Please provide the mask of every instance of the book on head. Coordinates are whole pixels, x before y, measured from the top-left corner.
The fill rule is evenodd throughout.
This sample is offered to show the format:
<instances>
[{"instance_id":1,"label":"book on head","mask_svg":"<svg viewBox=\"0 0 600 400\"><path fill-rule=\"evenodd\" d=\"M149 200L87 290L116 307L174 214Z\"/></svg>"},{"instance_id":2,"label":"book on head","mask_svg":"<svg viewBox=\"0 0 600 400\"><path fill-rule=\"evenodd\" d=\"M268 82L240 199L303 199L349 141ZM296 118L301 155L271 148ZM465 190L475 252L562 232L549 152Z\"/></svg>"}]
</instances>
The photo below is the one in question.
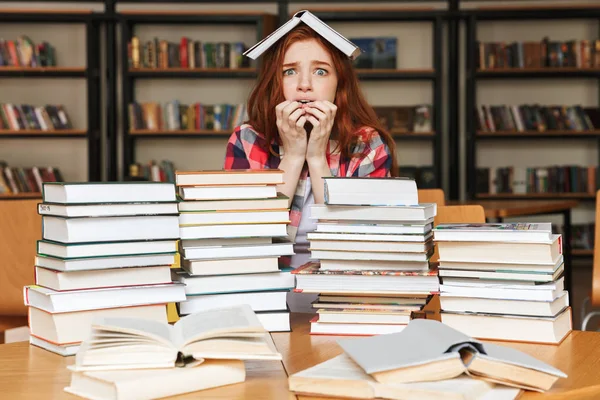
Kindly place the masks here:
<instances>
[{"instance_id":1,"label":"book on head","mask_svg":"<svg viewBox=\"0 0 600 400\"><path fill-rule=\"evenodd\" d=\"M251 360L281 360L281 355L276 349L269 335L250 306L244 304L233 307L211 309L183 317L173 325L149 320L128 318L102 318L95 320L92 324L90 336L83 342L76 356L74 370L81 371L183 367L187 364L210 359Z\"/></svg>"},{"instance_id":2,"label":"book on head","mask_svg":"<svg viewBox=\"0 0 600 400\"><path fill-rule=\"evenodd\" d=\"M243 53L246 56L252 59L256 59L299 24L303 22L336 47L343 53L351 59L356 59L361 53L361 49L332 28L317 17L308 10L301 10L294 14L292 18L272 33Z\"/></svg>"}]
</instances>

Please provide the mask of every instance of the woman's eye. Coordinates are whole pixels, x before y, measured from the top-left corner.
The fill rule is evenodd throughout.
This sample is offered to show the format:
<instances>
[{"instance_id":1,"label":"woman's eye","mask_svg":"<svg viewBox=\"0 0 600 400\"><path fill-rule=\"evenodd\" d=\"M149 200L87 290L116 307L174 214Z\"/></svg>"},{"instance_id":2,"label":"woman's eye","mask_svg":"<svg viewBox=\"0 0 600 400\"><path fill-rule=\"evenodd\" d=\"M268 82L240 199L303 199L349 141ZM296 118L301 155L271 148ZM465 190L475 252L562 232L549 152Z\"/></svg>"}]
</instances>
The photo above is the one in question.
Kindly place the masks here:
<instances>
[{"instance_id":1,"label":"woman's eye","mask_svg":"<svg viewBox=\"0 0 600 400\"><path fill-rule=\"evenodd\" d=\"M287 69L283 71L283 75L293 75L295 73L294 69Z\"/></svg>"},{"instance_id":2,"label":"woman's eye","mask_svg":"<svg viewBox=\"0 0 600 400\"><path fill-rule=\"evenodd\" d=\"M327 71L324 69L320 68L316 70L315 73L317 75L323 76L327 74Z\"/></svg>"}]
</instances>

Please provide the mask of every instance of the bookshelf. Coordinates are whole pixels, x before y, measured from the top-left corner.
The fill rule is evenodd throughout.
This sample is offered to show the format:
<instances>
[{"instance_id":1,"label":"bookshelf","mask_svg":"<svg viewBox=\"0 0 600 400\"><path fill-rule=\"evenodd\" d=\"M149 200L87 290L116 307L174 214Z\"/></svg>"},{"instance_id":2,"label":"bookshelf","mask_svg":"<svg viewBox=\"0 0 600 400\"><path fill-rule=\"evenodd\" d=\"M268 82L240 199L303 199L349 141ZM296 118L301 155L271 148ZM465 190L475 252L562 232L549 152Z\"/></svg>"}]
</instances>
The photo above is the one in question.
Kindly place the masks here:
<instances>
[{"instance_id":1,"label":"bookshelf","mask_svg":"<svg viewBox=\"0 0 600 400\"><path fill-rule=\"evenodd\" d=\"M235 79L254 79L257 75L257 67L245 68L133 68L129 67L128 45L135 33L136 29L141 25L221 25L243 25L252 27L254 31L254 40L258 41L275 29L277 16L260 12L234 12L230 13L210 12L169 12L137 11L120 13L121 37L121 49L122 102L123 150L123 163L124 178L128 179L129 165L136 161L135 150L137 141L146 138L170 140L171 139L202 138L227 138L232 132L201 130L155 131L145 130L130 130L128 105L136 101L136 83L141 80L208 79L228 80ZM191 37L192 40L204 40L199 37ZM140 37L140 44L145 41Z\"/></svg>"},{"instance_id":2,"label":"bookshelf","mask_svg":"<svg viewBox=\"0 0 600 400\"><path fill-rule=\"evenodd\" d=\"M47 25L52 26L57 24L82 25L85 31L85 61L83 66L29 67L0 66L0 79L33 79L38 80L57 79L69 86L69 82L83 80L86 93L81 100L86 104L87 122L85 126L72 129L45 131L39 130L0 130L0 141L11 139L31 141L32 146L41 139L85 140L87 152L87 179L91 181L102 181L101 122L100 79L100 21L92 11L66 9L62 10L36 9L14 9L0 10L0 24L6 26L24 24ZM38 193L19 193L14 195L6 194L0 195L0 199L11 199L36 198L42 196ZM48 103L48 96L40 96L40 99L30 95L25 101L37 105ZM4 96L3 102L11 102L10 97ZM67 53L69 49L61 47L61 51ZM72 119L72 112L67 108L67 113ZM0 160L4 156L0 150ZM20 102L14 99L15 104ZM28 34L25 30L23 34Z\"/></svg>"},{"instance_id":3,"label":"bookshelf","mask_svg":"<svg viewBox=\"0 0 600 400\"><path fill-rule=\"evenodd\" d=\"M481 159L478 154L480 144L485 142L501 148L507 143L517 143L527 149L531 149L532 154L539 154L545 150L536 148L543 143L575 143L582 146L597 148L600 141L600 129L588 130L504 131L489 132L477 130L475 108L482 106L478 102L478 88L490 82L499 81L504 82L508 85L519 85L523 82L547 82L549 86L555 82L568 82L581 81L595 85L600 77L600 68L554 67L517 68L509 67L489 69L477 69L477 55L478 27L488 22L539 21L598 20L600 16L600 8L592 5L540 5L527 6L493 6L462 10L465 20L466 36L465 108L466 124L466 180L467 198L472 199L576 199L584 201L594 200L596 195L589 193L532 193L518 194L508 193L490 194L477 192L477 168ZM545 165L564 164L548 158ZM543 105L549 104L542 96L537 103ZM552 40L558 40L549 31L546 36ZM516 100L509 105L531 102ZM577 40L585 39L592 40L592 37L573 37ZM507 156L506 167L514 161ZM575 165L578 160L572 160Z\"/></svg>"},{"instance_id":4,"label":"bookshelf","mask_svg":"<svg viewBox=\"0 0 600 400\"><path fill-rule=\"evenodd\" d=\"M336 8L310 7L311 12L327 23L350 23L354 24L367 23L392 23L425 22L430 24L432 34L431 53L432 66L428 68L372 69L357 69L357 75L361 81L373 81L390 82L394 81L413 82L418 82L429 85L431 92L431 103L433 112L432 123L433 132L390 132L396 141L408 142L415 141L428 143L431 149L432 161L437 187L441 187L442 178L442 136L444 130L442 126L442 91L443 87L442 76L442 54L443 50L442 35L445 11L431 8L386 8L378 9ZM400 168L402 173L402 162L400 162ZM370 36L366 32L362 36ZM290 15L297 11L293 10ZM342 35L348 36L341 31Z\"/></svg>"}]
</instances>

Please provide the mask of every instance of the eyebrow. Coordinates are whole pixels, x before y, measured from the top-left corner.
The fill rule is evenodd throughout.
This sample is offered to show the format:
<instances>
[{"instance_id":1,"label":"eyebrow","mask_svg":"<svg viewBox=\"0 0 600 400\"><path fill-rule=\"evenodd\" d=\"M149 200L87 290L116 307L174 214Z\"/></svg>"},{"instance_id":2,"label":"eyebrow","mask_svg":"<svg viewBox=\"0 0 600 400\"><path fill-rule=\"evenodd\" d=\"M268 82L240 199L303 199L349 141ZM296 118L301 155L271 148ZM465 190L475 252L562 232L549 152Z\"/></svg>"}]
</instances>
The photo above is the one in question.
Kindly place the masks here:
<instances>
[{"instance_id":1,"label":"eyebrow","mask_svg":"<svg viewBox=\"0 0 600 400\"><path fill-rule=\"evenodd\" d=\"M311 64L324 65L331 67L331 63L330 65L328 62L317 60L313 60L312 59ZM289 63L283 64L283 67L291 67L296 66L300 63L298 62L291 62L293 63Z\"/></svg>"}]
</instances>

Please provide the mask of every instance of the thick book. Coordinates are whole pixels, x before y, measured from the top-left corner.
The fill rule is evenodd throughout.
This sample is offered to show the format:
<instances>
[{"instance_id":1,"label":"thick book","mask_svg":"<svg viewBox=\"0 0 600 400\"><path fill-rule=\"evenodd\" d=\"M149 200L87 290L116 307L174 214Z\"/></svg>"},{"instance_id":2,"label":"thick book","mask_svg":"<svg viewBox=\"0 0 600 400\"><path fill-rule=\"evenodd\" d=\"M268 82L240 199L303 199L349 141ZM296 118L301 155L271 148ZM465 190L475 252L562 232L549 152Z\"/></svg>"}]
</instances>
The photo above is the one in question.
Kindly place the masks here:
<instances>
[{"instance_id":1,"label":"thick book","mask_svg":"<svg viewBox=\"0 0 600 400\"><path fill-rule=\"evenodd\" d=\"M281 360L281 355L277 350L269 335L249 305L244 304L235 307L217 308L189 315L182 318L173 325L143 319L123 318L99 318L92 324L90 336L82 344L76 356L74 367L76 371L95 370L160 368L181 367L193 362L206 359L257 360Z\"/></svg>"},{"instance_id":2,"label":"thick book","mask_svg":"<svg viewBox=\"0 0 600 400\"><path fill-rule=\"evenodd\" d=\"M305 10L301 10L294 14L292 18L272 33L243 53L243 55L255 60L295 27L302 22L311 28L325 39L335 46L343 53L352 60L357 58L361 53L361 49L321 20L309 11Z\"/></svg>"},{"instance_id":3,"label":"thick book","mask_svg":"<svg viewBox=\"0 0 600 400\"><path fill-rule=\"evenodd\" d=\"M415 180L404 177L392 177L379 178L357 177L324 177L324 202L329 205L372 206L384 206L419 205L417 186Z\"/></svg>"},{"instance_id":4,"label":"thick book","mask_svg":"<svg viewBox=\"0 0 600 400\"><path fill-rule=\"evenodd\" d=\"M292 375L288 379L289 389L297 394L364 399L391 399L395 400L416 399L422 400L453 399L473 400L478 399L513 400L520 394L520 390L465 376L451 379L428 382L402 383L380 383L367 374L349 357L345 353Z\"/></svg>"},{"instance_id":5,"label":"thick book","mask_svg":"<svg viewBox=\"0 0 600 400\"><path fill-rule=\"evenodd\" d=\"M283 183L283 175L284 171L277 169L267 169L257 170L246 169L242 170L214 170L192 171L176 171L176 186L209 186L232 185L275 185Z\"/></svg>"},{"instance_id":6,"label":"thick book","mask_svg":"<svg viewBox=\"0 0 600 400\"><path fill-rule=\"evenodd\" d=\"M175 185L171 183L151 182L124 182L102 183L74 183L44 182L42 189L42 198L44 203L67 204L120 203L130 203L139 202L143 203L154 202L176 202Z\"/></svg>"},{"instance_id":7,"label":"thick book","mask_svg":"<svg viewBox=\"0 0 600 400\"><path fill-rule=\"evenodd\" d=\"M85 398L120 400L140 400L160 398L243 382L246 378L244 362L239 360L206 360L200 364L186 368L170 368L142 369L123 371L72 371L70 386L63 389L67 392Z\"/></svg>"},{"instance_id":8,"label":"thick book","mask_svg":"<svg viewBox=\"0 0 600 400\"><path fill-rule=\"evenodd\" d=\"M86 204L60 204L42 203L38 204L38 214L65 217L97 217L120 216L151 215L177 215L179 212L177 202L157 203L141 203Z\"/></svg>"},{"instance_id":9,"label":"thick book","mask_svg":"<svg viewBox=\"0 0 600 400\"><path fill-rule=\"evenodd\" d=\"M415 319L409 323L402 332L366 338L339 340L338 343L346 354L377 381L383 383L402 383L432 381L455 378L465 373L482 379L528 390L543 391L550 389L558 379L568 377L565 373L529 355L512 348L489 343L483 343L435 320Z\"/></svg>"},{"instance_id":10,"label":"thick book","mask_svg":"<svg viewBox=\"0 0 600 400\"><path fill-rule=\"evenodd\" d=\"M375 224L387 222L386 223L402 224L410 222L416 224L426 224L430 218L434 218L437 213L437 205L434 203L422 203L422 204L411 206L373 206L367 207L359 205L338 205L316 204L310 206L310 219L342 221L345 223L360 221Z\"/></svg>"},{"instance_id":11,"label":"thick book","mask_svg":"<svg viewBox=\"0 0 600 400\"><path fill-rule=\"evenodd\" d=\"M433 229L435 241L490 241L511 242L515 241L520 242L539 242L550 241L553 239L553 235L551 223L470 223L460 224L455 223L451 224L439 224Z\"/></svg>"},{"instance_id":12,"label":"thick book","mask_svg":"<svg viewBox=\"0 0 600 400\"><path fill-rule=\"evenodd\" d=\"M66 259L107 256L123 256L145 254L147 255L154 254L176 252L178 248L176 239L170 240L149 240L139 241L117 242L77 243L68 244L43 240L38 240L37 245L37 254Z\"/></svg>"}]
</instances>

